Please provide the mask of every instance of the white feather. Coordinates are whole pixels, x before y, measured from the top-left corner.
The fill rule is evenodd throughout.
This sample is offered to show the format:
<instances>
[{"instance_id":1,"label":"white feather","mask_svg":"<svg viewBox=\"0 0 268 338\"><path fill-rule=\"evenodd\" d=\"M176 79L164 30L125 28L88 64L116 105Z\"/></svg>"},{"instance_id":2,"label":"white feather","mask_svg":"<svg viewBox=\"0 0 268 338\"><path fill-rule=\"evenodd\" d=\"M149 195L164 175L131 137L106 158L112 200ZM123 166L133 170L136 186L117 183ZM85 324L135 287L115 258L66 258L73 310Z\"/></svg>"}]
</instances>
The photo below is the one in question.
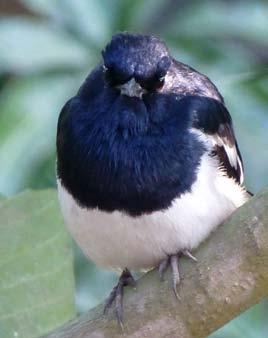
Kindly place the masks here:
<instances>
[{"instance_id":1,"label":"white feather","mask_svg":"<svg viewBox=\"0 0 268 338\"><path fill-rule=\"evenodd\" d=\"M206 145L208 150L211 151L213 150L213 147L217 145L224 148L225 151L229 160L230 165L234 168L237 169L238 165L240 169L240 184L243 184L244 180L244 175L242 163L238 155L236 146L235 145L231 146L221 138L218 134L214 134L212 135L206 134L199 130L195 128L191 128L191 132L198 136L201 141Z\"/></svg>"},{"instance_id":2,"label":"white feather","mask_svg":"<svg viewBox=\"0 0 268 338\"><path fill-rule=\"evenodd\" d=\"M155 266L169 254L174 254L183 249L192 249L196 247L224 220L238 207L247 200L247 195L243 188L227 177L218 169L218 164L215 159L205 155L201 162L197 179L193 186L191 191L184 194L173 202L171 207L165 210L137 217L131 217L121 212L104 212L97 209L91 209L81 208L58 180L58 191L61 208L67 225L72 235L86 255L99 265L116 269L122 269L126 267L136 270L141 269L147 269Z\"/></svg>"}]
</instances>

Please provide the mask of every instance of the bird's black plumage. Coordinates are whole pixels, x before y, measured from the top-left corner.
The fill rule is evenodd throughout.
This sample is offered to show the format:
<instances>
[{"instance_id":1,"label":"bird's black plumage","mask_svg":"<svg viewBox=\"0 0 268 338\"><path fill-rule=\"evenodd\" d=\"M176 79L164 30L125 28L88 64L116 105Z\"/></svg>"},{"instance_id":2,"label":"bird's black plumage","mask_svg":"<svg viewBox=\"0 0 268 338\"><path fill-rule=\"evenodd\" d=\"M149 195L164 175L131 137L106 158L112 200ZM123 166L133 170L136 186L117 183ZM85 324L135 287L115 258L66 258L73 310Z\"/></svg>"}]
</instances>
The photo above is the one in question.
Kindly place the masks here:
<instances>
[{"instance_id":1,"label":"bird's black plumage","mask_svg":"<svg viewBox=\"0 0 268 338\"><path fill-rule=\"evenodd\" d=\"M96 96L94 92L98 81L89 79L89 84L95 87L92 94L85 100L79 95L67 103L61 114L58 130L58 174L67 188L82 206L110 211L120 210L133 215L137 215L167 208L176 197L189 190L196 178L196 168L205 149L202 143L195 137L190 137L189 127L192 123L192 111L185 111L186 105L174 95L166 95L153 93L144 95L143 100L122 96L114 90L109 89L103 90L103 83ZM102 77L102 74L96 75Z\"/></svg>"},{"instance_id":2,"label":"bird's black plumage","mask_svg":"<svg viewBox=\"0 0 268 338\"><path fill-rule=\"evenodd\" d=\"M124 33L115 35L102 53L105 67L106 69L106 78L111 85L121 84L133 78L144 88L149 89L153 89L161 84L161 80L165 75L171 63L171 58L168 50L164 42L154 36Z\"/></svg>"},{"instance_id":3,"label":"bird's black plumage","mask_svg":"<svg viewBox=\"0 0 268 338\"><path fill-rule=\"evenodd\" d=\"M224 143L235 148L236 155L240 158L233 132L231 118L215 86L205 77L191 68L172 59L164 43L153 37L140 35L120 34L114 37L103 53L105 67L100 66L88 77L76 96L65 105L59 118L57 139L58 175L64 185L81 206L109 211L120 210L134 216L165 209L170 206L173 200L191 189L196 179L201 157L206 150L204 143L190 130L194 128L207 135L215 135L224 142L215 145L211 155L217 157L229 176L239 181L242 167L234 167L225 150ZM132 77L146 89L142 98L121 95L117 86L129 81ZM165 75L169 71L171 83L167 83L159 90L153 84ZM177 81L179 75L188 81L181 82ZM204 96L205 92L212 97Z\"/></svg>"}]
</instances>

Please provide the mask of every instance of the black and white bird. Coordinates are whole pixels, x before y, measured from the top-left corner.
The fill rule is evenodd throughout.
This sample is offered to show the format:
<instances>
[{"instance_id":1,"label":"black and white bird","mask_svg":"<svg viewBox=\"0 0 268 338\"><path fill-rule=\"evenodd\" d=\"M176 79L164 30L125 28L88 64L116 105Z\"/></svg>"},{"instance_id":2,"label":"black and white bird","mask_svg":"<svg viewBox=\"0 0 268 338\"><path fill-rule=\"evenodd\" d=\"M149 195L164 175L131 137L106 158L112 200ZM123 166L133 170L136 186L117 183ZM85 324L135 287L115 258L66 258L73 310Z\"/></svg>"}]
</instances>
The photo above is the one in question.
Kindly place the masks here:
<instances>
[{"instance_id":1,"label":"black and white bird","mask_svg":"<svg viewBox=\"0 0 268 338\"><path fill-rule=\"evenodd\" d=\"M120 305L124 285L133 282L130 271L150 269L158 265L161 274L170 263L173 273L173 287L175 292L179 281L178 260L182 253L191 256L191 252L225 219L248 199L249 195L243 186L243 164L234 133L231 117L217 88L207 77L173 58L164 42L154 36L125 33L115 35L102 53L103 61L92 71L75 96L66 103L61 112L58 123L57 144L57 179L60 204L65 221L72 235L85 254L98 265L122 271L119 281L107 301L107 309L117 299L116 315L122 323L122 309Z\"/></svg>"}]
</instances>

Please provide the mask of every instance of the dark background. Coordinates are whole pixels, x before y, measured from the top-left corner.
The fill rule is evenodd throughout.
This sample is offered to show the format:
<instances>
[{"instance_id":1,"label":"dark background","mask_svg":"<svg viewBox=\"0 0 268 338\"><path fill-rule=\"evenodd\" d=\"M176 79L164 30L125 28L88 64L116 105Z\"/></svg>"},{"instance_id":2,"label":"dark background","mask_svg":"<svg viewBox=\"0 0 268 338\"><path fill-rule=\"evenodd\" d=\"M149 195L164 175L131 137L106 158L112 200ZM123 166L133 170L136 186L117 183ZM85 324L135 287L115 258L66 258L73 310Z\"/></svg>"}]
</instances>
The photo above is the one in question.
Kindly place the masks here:
<instances>
[{"instance_id":1,"label":"dark background","mask_svg":"<svg viewBox=\"0 0 268 338\"><path fill-rule=\"evenodd\" d=\"M55 186L55 142L56 124L59 112L65 101L75 93L83 80L100 59L100 51L115 32L127 30L141 32L152 33L161 37L166 41L174 56L181 61L190 65L210 77L220 90L233 117L236 133L244 161L247 187L255 193L267 184L268 152L268 9L266 1L240 1L224 0L220 1L152 0L143 1L117 0L26 0L16 1L0 0L0 192L5 195L11 195L29 187L36 189ZM77 310L82 312L93 306L105 297L117 277L106 271L100 270L88 262L76 247L75 273L77 282ZM268 303L264 301L213 335L213 337L258 338L268 336Z\"/></svg>"}]
</instances>

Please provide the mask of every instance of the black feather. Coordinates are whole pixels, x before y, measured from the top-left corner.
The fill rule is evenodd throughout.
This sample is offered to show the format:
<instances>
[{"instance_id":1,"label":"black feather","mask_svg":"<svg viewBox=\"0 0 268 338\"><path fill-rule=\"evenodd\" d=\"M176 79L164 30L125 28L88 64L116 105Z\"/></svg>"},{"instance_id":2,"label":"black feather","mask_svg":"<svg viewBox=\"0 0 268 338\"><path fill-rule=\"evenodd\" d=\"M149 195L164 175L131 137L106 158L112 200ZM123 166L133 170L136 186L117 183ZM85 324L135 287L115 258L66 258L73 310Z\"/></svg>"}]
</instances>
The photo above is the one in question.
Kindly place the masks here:
<instances>
[{"instance_id":1,"label":"black feather","mask_svg":"<svg viewBox=\"0 0 268 338\"><path fill-rule=\"evenodd\" d=\"M81 206L92 208L96 207L108 211L120 210L133 215L137 215L163 209L169 207L175 198L190 190L196 179L196 175L200 160L205 148L202 143L190 133L189 129L192 123L192 109L185 110L185 104L174 95L164 95L157 93L146 94L143 100L122 96L115 90L103 86L102 73L99 71L91 76L82 87L78 95L66 104L59 118L57 143L58 161L58 175L69 192L74 196Z\"/></svg>"},{"instance_id":2,"label":"black feather","mask_svg":"<svg viewBox=\"0 0 268 338\"><path fill-rule=\"evenodd\" d=\"M187 99L187 104L191 105L191 109L195 112L194 114L193 127L200 130L204 133L213 137L220 142L216 143L214 148L211 154L218 157L221 166L225 171L229 177L234 178L238 183L242 183L243 171L243 164L242 159L236 140L232 124L232 120L230 115L224 104L216 100L207 97L189 96ZM236 158L235 167L228 155L227 147L234 152Z\"/></svg>"},{"instance_id":3,"label":"black feather","mask_svg":"<svg viewBox=\"0 0 268 338\"><path fill-rule=\"evenodd\" d=\"M59 116L57 139L57 173L60 181L82 207L97 208L107 211L119 210L134 216L168 208L176 198L191 190L196 178L202 156L208 151L205 145L190 129L198 129L207 137L214 137L216 141L210 156L217 156L220 164L229 176L240 182L243 175L242 159L235 138L231 118L217 89L208 78L189 67L172 59L167 48L163 42L155 37L136 34L121 33L116 35L103 51L104 67L98 66L86 80L75 97L68 101ZM146 90L142 97L132 97L121 95L117 86L133 78ZM230 158L228 153L230 147L236 156ZM168 72L168 81L163 81Z\"/></svg>"}]
</instances>

